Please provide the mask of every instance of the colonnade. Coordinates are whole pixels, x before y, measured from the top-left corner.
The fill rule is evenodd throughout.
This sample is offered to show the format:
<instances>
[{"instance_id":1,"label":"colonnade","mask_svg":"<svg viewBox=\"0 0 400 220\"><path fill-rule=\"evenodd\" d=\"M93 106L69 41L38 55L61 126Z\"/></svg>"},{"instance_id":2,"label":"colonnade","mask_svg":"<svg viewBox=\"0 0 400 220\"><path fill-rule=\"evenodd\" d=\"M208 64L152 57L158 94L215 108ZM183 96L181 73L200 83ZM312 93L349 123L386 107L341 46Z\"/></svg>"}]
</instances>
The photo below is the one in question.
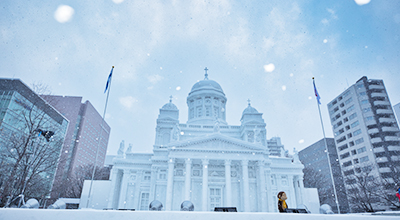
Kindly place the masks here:
<instances>
[{"instance_id":1,"label":"colonnade","mask_svg":"<svg viewBox=\"0 0 400 220\"><path fill-rule=\"evenodd\" d=\"M273 198L271 186L271 168L265 166L265 160L251 161L257 163L251 163L256 165L256 185L258 210L263 212L274 211L274 205L271 202ZM169 158L168 163L166 193L165 210L168 211L172 210L174 182L174 172L176 160L185 161L185 170L183 196L184 200L191 200L192 171L193 159L173 158ZM120 169L120 171L113 170L111 178L112 182L111 191L109 199L108 207L123 209L126 208L126 198L129 179L129 175L130 169ZM250 160L245 159L241 160L236 160L241 167L240 180L240 191L242 203L241 205L244 212L251 212L250 201L249 161ZM209 185L209 169L210 159L201 159L202 174L201 178L202 186L201 193L202 203L199 209L202 211L209 211L208 197ZM304 185L303 184L302 177L298 175L289 175L287 190L292 193L292 197L289 202L294 205L303 203L302 198ZM233 206L232 179L231 173L232 159L224 159L223 161L225 172L225 185L224 198L226 202L223 206L228 207ZM151 174L149 192L150 203L155 198L156 180L158 167L153 165L151 168ZM134 190L135 197L139 195L140 191L140 185L142 180L143 170L136 170L136 178L131 184L135 185ZM139 202L139 198L135 198L132 205L136 208L140 206ZM120 184L115 183L121 180ZM280 177L277 181L281 182Z\"/></svg>"}]
</instances>

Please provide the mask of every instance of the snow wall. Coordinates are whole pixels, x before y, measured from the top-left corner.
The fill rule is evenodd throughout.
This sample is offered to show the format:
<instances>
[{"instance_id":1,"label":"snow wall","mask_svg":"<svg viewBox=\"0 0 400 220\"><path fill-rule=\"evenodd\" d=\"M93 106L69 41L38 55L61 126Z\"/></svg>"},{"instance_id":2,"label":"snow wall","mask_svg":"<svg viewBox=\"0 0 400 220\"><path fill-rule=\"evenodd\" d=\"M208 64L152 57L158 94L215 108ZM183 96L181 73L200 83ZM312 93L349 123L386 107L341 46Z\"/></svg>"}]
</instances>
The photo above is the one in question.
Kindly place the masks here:
<instances>
[{"instance_id":1,"label":"snow wall","mask_svg":"<svg viewBox=\"0 0 400 220\"><path fill-rule=\"evenodd\" d=\"M399 219L399 216L389 216L361 214L326 215L320 214L302 214L280 213L270 213L232 212L206 212L162 211L128 211L106 210L82 209L69 210L41 209L34 209L0 208L0 220L69 220L73 219L82 220L119 220L123 219L136 220L189 220L206 220L259 220L274 219L297 220L360 220Z\"/></svg>"}]
</instances>

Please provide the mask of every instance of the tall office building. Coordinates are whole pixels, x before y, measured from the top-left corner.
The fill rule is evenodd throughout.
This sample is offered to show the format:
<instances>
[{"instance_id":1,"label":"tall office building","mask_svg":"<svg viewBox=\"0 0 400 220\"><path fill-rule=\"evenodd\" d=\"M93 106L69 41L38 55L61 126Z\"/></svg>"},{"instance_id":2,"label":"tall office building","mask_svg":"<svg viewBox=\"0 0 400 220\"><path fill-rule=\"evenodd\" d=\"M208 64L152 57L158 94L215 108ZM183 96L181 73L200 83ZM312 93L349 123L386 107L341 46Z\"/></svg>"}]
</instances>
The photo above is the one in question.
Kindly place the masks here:
<instances>
[{"instance_id":1,"label":"tall office building","mask_svg":"<svg viewBox=\"0 0 400 220\"><path fill-rule=\"evenodd\" d=\"M393 177L395 172L400 169L399 159L400 152L399 129L383 81L379 80L369 79L364 76L328 104L328 108L342 171L345 179L345 184L348 194L353 192L358 181L354 176L369 173L368 181L379 180L385 180L389 182L394 182ZM387 209L382 199L375 198L371 201L375 209ZM356 207L354 200L352 207ZM349 203L353 200L349 198Z\"/></svg>"},{"instance_id":2,"label":"tall office building","mask_svg":"<svg viewBox=\"0 0 400 220\"><path fill-rule=\"evenodd\" d=\"M306 169L303 170L304 174L304 187L309 188L317 188L320 204L326 204L330 205L335 213L338 213L337 204L336 205L333 186L333 182L331 176L331 171L332 171L334 180L335 188L338 200L340 211L340 213L347 213L350 211L343 180L337 154L335 142L333 138L326 138L326 141L329 154L329 160L326 152L325 141L322 139L302 150L298 154L300 160ZM330 162L331 166L328 166Z\"/></svg>"},{"instance_id":3,"label":"tall office building","mask_svg":"<svg viewBox=\"0 0 400 220\"><path fill-rule=\"evenodd\" d=\"M2 205L5 205L4 200L4 196L11 196L12 199L19 194L24 194L28 197L35 197L39 200L46 197L51 189L54 180L56 169L59 159L68 124L68 119L33 91L19 79L0 79L0 196L3 195Z\"/></svg>"},{"instance_id":4,"label":"tall office building","mask_svg":"<svg viewBox=\"0 0 400 220\"><path fill-rule=\"evenodd\" d=\"M110 129L109 125L105 122L103 123L102 117L92 105L89 101L82 103L82 97L58 96L48 95L50 96L41 96L46 100L67 118L70 122L65 140L63 146L62 154L60 158L60 162L58 166L52 194L52 198L57 198L62 195L60 188L67 178L72 177L78 167L93 164L96 159L96 154L97 148L99 148L96 166L103 168L108 144ZM101 141L99 145L98 138L101 134Z\"/></svg>"}]
</instances>

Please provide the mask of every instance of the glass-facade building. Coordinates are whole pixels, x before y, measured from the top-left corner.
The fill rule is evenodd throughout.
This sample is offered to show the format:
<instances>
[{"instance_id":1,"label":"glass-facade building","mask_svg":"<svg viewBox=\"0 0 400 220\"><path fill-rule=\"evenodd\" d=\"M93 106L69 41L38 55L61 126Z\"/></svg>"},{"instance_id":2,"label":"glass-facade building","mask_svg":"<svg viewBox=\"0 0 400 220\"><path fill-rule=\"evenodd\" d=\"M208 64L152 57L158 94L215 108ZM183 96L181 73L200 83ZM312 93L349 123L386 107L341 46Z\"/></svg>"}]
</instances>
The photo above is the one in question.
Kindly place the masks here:
<instances>
[{"instance_id":1,"label":"glass-facade building","mask_svg":"<svg viewBox=\"0 0 400 220\"><path fill-rule=\"evenodd\" d=\"M25 178L28 183L23 186L26 193L30 187L36 187L29 184L28 178L32 177L31 182L33 185L34 180L39 178L42 185L40 187L46 191L45 195L42 191L35 193L33 188L29 196L43 198L47 196L51 189L67 127L69 122L66 118L32 90L19 79L8 79L0 78L0 166L1 172L0 181L0 193L2 194L7 185L14 191L12 195L21 193L17 188L18 179ZM7 183L10 178L11 172L16 163L18 167L12 183ZM44 131L53 131L54 135L45 136ZM35 157L38 160L43 160L34 162ZM42 135L39 134L42 129Z\"/></svg>"}]
</instances>

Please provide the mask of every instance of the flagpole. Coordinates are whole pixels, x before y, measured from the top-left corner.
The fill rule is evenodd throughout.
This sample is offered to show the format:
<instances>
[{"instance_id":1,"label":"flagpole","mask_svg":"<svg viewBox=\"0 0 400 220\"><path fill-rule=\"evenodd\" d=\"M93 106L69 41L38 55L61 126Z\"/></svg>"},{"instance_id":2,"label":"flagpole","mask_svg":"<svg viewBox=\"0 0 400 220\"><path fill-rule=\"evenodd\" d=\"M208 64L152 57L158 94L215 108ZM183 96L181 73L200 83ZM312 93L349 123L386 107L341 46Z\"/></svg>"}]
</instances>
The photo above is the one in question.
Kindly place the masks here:
<instances>
[{"instance_id":1,"label":"flagpole","mask_svg":"<svg viewBox=\"0 0 400 220\"><path fill-rule=\"evenodd\" d=\"M330 168L330 173L332 181L333 188L335 197L335 201L337 206L338 214L342 214L340 212L340 209L338 201L336 189L333 175L333 171L331 165L331 164L328 147L325 134L323 122L321 113L320 109L320 105L319 98L320 98L316 89L314 77L313 78L312 76L315 93L315 94L317 97L317 103L322 129L323 134L324 138L325 148L328 160L329 170Z\"/></svg>"},{"instance_id":2,"label":"flagpole","mask_svg":"<svg viewBox=\"0 0 400 220\"><path fill-rule=\"evenodd\" d=\"M98 145L96 151L96 155L92 173L91 181L89 190L87 202L86 207L87 209L89 206L89 205L91 197L91 191L92 189L95 172L97 160L98 158L98 154L101 142L101 138L103 127L103 125L105 121L105 117L108 101L109 95L111 88L112 74L114 67L113 65L112 68L106 87L106 90L108 86L108 89L105 106L103 114L102 121L98 137Z\"/></svg>"}]
</instances>

